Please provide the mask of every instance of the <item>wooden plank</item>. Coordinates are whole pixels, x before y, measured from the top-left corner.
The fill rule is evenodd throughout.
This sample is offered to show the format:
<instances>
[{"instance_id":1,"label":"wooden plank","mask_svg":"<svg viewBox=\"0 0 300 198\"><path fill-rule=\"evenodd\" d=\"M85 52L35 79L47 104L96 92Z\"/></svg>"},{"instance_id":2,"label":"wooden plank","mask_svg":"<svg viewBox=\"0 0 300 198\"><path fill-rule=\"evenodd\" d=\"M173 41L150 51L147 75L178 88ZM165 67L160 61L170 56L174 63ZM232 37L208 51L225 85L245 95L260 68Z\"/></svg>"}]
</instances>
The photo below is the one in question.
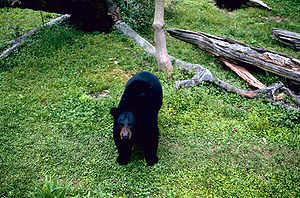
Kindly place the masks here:
<instances>
[{"instance_id":1,"label":"wooden plank","mask_svg":"<svg viewBox=\"0 0 300 198\"><path fill-rule=\"evenodd\" d=\"M250 73L243 67L239 66L236 65L228 62L229 61L222 60L223 63L230 68L242 78L251 85L257 88L261 89L266 88L266 86L258 80Z\"/></svg>"}]
</instances>

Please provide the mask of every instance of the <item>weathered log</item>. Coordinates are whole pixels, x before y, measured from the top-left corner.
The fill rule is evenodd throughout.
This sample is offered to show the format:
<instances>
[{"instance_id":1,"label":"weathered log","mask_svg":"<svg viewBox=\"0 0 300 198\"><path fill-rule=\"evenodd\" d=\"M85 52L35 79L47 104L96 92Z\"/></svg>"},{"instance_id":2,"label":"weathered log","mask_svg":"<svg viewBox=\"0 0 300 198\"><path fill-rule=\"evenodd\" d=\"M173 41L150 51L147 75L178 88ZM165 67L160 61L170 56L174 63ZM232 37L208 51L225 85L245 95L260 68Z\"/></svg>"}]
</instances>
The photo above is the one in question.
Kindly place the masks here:
<instances>
[{"instance_id":1,"label":"weathered log","mask_svg":"<svg viewBox=\"0 0 300 198\"><path fill-rule=\"evenodd\" d=\"M88 31L95 30L105 31L109 31L112 26L114 21L118 16L118 11L117 0L0 0L0 8L4 7L21 8L26 8L35 10L39 10L47 12L52 12L62 14L71 14L71 20L77 23L81 24L83 29Z\"/></svg>"},{"instance_id":2,"label":"weathered log","mask_svg":"<svg viewBox=\"0 0 300 198\"><path fill-rule=\"evenodd\" d=\"M275 104L283 106L286 108L292 109L299 110L300 102L300 96L295 95L290 89L286 88L282 83L278 83L268 87L263 88L259 90L253 91L245 91L235 87L213 76L211 72L206 68L198 64L193 64L182 61L174 57L169 55L170 58L174 66L180 67L189 72L194 74L192 78L187 80L179 81L175 82L177 88L182 87L188 87L199 84L201 82L207 82L212 83L226 91L238 93L248 98L265 98L270 101L274 102ZM147 53L152 56L155 56L155 47L129 27L126 23L120 21L116 23L116 28L132 39L134 41ZM292 102L288 101L283 101L277 99L279 99L275 94L276 90L280 90L281 89L288 95L293 98ZM293 105L293 103L297 105Z\"/></svg>"},{"instance_id":3,"label":"weathered log","mask_svg":"<svg viewBox=\"0 0 300 198\"><path fill-rule=\"evenodd\" d=\"M229 62L233 61L239 65L251 65L286 78L296 82L300 84L300 61L285 54L277 52L262 48L256 48L239 41L230 38L224 37L215 36L207 34L200 32L198 33L184 30L180 30L168 29L167 31L171 36L189 43L197 45L200 49L208 52L217 57L222 58Z\"/></svg>"},{"instance_id":4,"label":"weathered log","mask_svg":"<svg viewBox=\"0 0 300 198\"><path fill-rule=\"evenodd\" d=\"M268 10L272 10L272 9L260 0L215 0L217 5L217 6L222 7L226 6L224 7L231 9L237 9L239 8L243 5L247 5L252 7L256 7L263 8Z\"/></svg>"},{"instance_id":5,"label":"weathered log","mask_svg":"<svg viewBox=\"0 0 300 198\"><path fill-rule=\"evenodd\" d=\"M272 10L272 8L271 8L264 3L263 1L259 0L248 0L248 2L245 2L249 5L255 7L260 7L268 10Z\"/></svg>"},{"instance_id":6,"label":"weathered log","mask_svg":"<svg viewBox=\"0 0 300 198\"><path fill-rule=\"evenodd\" d=\"M292 32L285 30L277 28L272 28L272 33L273 31L272 38L276 40L277 40L282 43L291 47L299 50L300 48L300 34L298 33Z\"/></svg>"}]
</instances>

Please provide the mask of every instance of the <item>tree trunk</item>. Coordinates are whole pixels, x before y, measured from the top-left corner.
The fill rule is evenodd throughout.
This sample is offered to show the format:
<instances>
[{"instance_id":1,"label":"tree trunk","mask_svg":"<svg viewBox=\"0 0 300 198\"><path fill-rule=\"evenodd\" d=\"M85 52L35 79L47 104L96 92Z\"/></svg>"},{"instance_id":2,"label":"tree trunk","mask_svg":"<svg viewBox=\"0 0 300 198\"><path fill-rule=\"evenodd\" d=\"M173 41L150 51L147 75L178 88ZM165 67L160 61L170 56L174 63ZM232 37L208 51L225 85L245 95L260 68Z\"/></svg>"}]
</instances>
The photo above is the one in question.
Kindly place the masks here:
<instances>
[{"instance_id":1,"label":"tree trunk","mask_svg":"<svg viewBox=\"0 0 300 198\"><path fill-rule=\"evenodd\" d=\"M119 13L117 4L117 0L0 0L0 8L4 7L21 8L26 8L35 10L39 10L47 12L52 12L62 14L71 14L71 20L75 22L79 22L84 30L90 31L95 30L105 31L109 31L113 24L113 22L119 18Z\"/></svg>"},{"instance_id":2,"label":"tree trunk","mask_svg":"<svg viewBox=\"0 0 300 198\"><path fill-rule=\"evenodd\" d=\"M164 0L156 0L155 3L155 13L153 26L154 32L154 37L156 52L156 57L159 69L160 70L167 72L169 72L173 70L173 68L167 52L165 34L164 14Z\"/></svg>"},{"instance_id":3,"label":"tree trunk","mask_svg":"<svg viewBox=\"0 0 300 198\"><path fill-rule=\"evenodd\" d=\"M262 48L256 48L239 41L232 39L224 37L220 37L207 34L199 32L199 33L183 30L174 30L170 29L167 30L170 35L181 40L197 45L200 49L208 52L217 57L222 58L229 62L233 62L235 64L243 66L251 65L267 71L289 79L299 84L300 82L300 61L287 55L266 49Z\"/></svg>"}]
</instances>

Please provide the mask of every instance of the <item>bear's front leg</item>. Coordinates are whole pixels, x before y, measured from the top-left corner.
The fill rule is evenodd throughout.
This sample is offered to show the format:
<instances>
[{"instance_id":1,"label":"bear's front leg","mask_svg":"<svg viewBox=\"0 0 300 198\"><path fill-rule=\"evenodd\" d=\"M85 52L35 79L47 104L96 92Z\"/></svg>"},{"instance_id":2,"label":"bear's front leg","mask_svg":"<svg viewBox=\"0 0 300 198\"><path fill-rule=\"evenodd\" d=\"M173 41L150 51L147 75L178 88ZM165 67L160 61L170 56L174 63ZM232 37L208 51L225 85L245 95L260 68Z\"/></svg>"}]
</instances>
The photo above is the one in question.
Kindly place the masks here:
<instances>
[{"instance_id":1,"label":"bear's front leg","mask_svg":"<svg viewBox=\"0 0 300 198\"><path fill-rule=\"evenodd\" d=\"M116 148L118 148L119 155L117 159L117 162L121 165L127 165L129 163L131 155L132 147L131 145L120 145Z\"/></svg>"},{"instance_id":2,"label":"bear's front leg","mask_svg":"<svg viewBox=\"0 0 300 198\"><path fill-rule=\"evenodd\" d=\"M144 146L145 158L148 166L152 166L158 163L157 151L158 145L158 139L156 138L154 138L152 142L149 142Z\"/></svg>"}]
</instances>

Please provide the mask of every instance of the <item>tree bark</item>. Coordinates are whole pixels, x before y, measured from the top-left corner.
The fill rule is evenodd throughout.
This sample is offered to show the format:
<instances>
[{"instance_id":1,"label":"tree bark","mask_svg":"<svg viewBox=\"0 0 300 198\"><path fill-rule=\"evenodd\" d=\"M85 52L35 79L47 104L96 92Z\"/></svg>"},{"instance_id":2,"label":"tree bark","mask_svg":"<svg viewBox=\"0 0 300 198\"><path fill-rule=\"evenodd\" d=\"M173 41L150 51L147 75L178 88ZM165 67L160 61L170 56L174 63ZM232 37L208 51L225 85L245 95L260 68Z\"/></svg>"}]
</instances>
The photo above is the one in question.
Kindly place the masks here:
<instances>
[{"instance_id":1,"label":"tree bark","mask_svg":"<svg viewBox=\"0 0 300 198\"><path fill-rule=\"evenodd\" d=\"M52 12L62 14L71 14L71 20L77 23L81 24L83 29L89 31L96 30L105 31L109 31L112 26L114 21L119 18L119 13L117 4L117 0L0 0L0 8L4 7L21 8L26 8L35 10L39 10L47 12Z\"/></svg>"},{"instance_id":2,"label":"tree bark","mask_svg":"<svg viewBox=\"0 0 300 198\"><path fill-rule=\"evenodd\" d=\"M172 36L179 39L198 46L202 50L206 51L217 57L224 59L229 62L233 62L235 64L244 66L251 65L267 71L289 79L299 84L300 82L300 61L285 54L277 52L262 48L256 48L239 41L225 37L220 37L207 34L199 32L199 33L183 30L179 30L167 29L168 33Z\"/></svg>"},{"instance_id":3,"label":"tree bark","mask_svg":"<svg viewBox=\"0 0 300 198\"><path fill-rule=\"evenodd\" d=\"M154 39L156 51L156 57L159 70L161 70L167 72L167 73L173 70L173 67L170 60L167 52L165 34L164 14L164 0L156 0L155 3L155 13L153 26L154 32Z\"/></svg>"},{"instance_id":4,"label":"tree bark","mask_svg":"<svg viewBox=\"0 0 300 198\"><path fill-rule=\"evenodd\" d=\"M300 34L298 33L292 32L285 30L277 28L272 28L273 35L272 36L273 39L277 40L282 43L295 49L300 50Z\"/></svg>"}]
</instances>

